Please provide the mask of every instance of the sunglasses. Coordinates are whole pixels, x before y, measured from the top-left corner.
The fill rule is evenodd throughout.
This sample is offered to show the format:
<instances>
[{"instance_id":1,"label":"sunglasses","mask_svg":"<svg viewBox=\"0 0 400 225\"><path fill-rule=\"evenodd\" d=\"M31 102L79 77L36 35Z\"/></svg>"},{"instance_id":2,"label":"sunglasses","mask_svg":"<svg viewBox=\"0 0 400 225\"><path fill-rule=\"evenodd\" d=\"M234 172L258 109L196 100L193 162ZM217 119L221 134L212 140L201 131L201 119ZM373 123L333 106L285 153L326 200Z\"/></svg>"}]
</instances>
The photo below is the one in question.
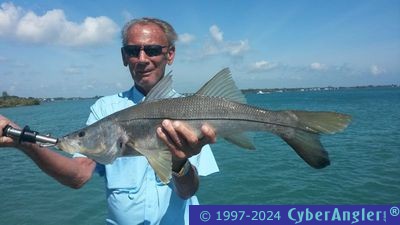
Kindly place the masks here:
<instances>
[{"instance_id":1,"label":"sunglasses","mask_svg":"<svg viewBox=\"0 0 400 225\"><path fill-rule=\"evenodd\" d=\"M169 46L153 45L127 45L123 47L122 48L122 49L128 57L133 57L138 58L141 50L143 49L147 56L151 57L154 56L158 56L162 54L162 49L167 47Z\"/></svg>"}]
</instances>

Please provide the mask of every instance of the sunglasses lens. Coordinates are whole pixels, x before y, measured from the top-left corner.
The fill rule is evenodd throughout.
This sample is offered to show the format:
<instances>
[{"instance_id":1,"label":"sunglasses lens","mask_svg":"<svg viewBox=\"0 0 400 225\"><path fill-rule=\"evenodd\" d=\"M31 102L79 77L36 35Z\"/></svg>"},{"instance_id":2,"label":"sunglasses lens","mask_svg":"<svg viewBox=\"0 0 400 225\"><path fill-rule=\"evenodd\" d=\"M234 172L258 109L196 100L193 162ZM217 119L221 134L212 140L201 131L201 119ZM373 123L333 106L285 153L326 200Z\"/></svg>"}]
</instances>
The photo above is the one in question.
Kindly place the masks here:
<instances>
[{"instance_id":1,"label":"sunglasses lens","mask_svg":"<svg viewBox=\"0 0 400 225\"><path fill-rule=\"evenodd\" d=\"M124 49L125 53L130 57L138 57L141 49L141 46L131 45L127 45L129 46L125 46Z\"/></svg>"},{"instance_id":2,"label":"sunglasses lens","mask_svg":"<svg viewBox=\"0 0 400 225\"><path fill-rule=\"evenodd\" d=\"M151 57L160 55L161 53L162 55L162 49L168 46L154 45L145 45L144 44L143 49L147 56ZM126 45L128 46L124 46L123 48L128 57L139 57L142 46L138 45Z\"/></svg>"},{"instance_id":3,"label":"sunglasses lens","mask_svg":"<svg viewBox=\"0 0 400 225\"><path fill-rule=\"evenodd\" d=\"M148 46L144 46L144 50L147 55L151 57L152 56L157 56L161 54L162 53L162 49L163 47L159 45L146 45Z\"/></svg>"}]
</instances>

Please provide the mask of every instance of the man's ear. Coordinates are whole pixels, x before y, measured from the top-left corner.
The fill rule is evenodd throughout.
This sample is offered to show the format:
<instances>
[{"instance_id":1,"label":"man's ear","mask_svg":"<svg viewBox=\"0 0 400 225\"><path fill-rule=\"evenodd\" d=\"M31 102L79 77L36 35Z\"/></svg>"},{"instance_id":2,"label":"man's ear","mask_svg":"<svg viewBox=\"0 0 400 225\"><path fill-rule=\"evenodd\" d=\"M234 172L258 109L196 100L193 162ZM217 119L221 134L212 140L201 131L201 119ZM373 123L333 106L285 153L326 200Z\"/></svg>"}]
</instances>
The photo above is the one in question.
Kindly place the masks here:
<instances>
[{"instance_id":1,"label":"man's ear","mask_svg":"<svg viewBox=\"0 0 400 225\"><path fill-rule=\"evenodd\" d=\"M167 55L167 59L168 65L171 65L173 63L175 55L175 46L171 46L168 50L166 57Z\"/></svg>"},{"instance_id":2,"label":"man's ear","mask_svg":"<svg viewBox=\"0 0 400 225\"><path fill-rule=\"evenodd\" d=\"M123 64L125 66L125 68L128 64L127 58L125 52L123 48L121 48L121 53Z\"/></svg>"}]
</instances>

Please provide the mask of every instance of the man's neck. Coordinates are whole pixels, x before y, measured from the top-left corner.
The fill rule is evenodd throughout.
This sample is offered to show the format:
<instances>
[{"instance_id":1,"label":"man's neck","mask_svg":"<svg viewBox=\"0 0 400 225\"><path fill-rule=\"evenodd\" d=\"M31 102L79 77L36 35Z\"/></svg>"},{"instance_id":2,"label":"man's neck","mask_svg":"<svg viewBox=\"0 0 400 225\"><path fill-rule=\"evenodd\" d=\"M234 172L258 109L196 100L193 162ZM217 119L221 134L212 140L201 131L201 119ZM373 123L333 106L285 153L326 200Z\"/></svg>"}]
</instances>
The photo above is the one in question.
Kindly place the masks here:
<instances>
[{"instance_id":1,"label":"man's neck","mask_svg":"<svg viewBox=\"0 0 400 225\"><path fill-rule=\"evenodd\" d=\"M141 87L136 84L134 85L137 90L142 94L144 95L142 96L146 96L148 93L148 91L146 91Z\"/></svg>"}]
</instances>

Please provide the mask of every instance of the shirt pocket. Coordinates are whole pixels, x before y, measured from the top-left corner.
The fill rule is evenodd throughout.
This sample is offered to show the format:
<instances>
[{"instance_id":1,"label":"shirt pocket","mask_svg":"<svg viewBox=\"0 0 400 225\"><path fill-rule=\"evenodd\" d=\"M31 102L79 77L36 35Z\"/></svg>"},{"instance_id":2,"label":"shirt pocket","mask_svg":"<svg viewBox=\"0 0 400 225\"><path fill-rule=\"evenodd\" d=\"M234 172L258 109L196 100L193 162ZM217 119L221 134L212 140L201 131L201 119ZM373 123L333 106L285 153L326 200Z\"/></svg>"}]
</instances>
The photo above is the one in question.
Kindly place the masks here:
<instances>
[{"instance_id":1,"label":"shirt pocket","mask_svg":"<svg viewBox=\"0 0 400 225\"><path fill-rule=\"evenodd\" d=\"M108 189L129 189L133 191L138 190L142 184L145 177L147 168L149 165L146 158L142 156L135 156L131 157L120 157L115 160L112 164L105 165L106 183Z\"/></svg>"}]
</instances>

